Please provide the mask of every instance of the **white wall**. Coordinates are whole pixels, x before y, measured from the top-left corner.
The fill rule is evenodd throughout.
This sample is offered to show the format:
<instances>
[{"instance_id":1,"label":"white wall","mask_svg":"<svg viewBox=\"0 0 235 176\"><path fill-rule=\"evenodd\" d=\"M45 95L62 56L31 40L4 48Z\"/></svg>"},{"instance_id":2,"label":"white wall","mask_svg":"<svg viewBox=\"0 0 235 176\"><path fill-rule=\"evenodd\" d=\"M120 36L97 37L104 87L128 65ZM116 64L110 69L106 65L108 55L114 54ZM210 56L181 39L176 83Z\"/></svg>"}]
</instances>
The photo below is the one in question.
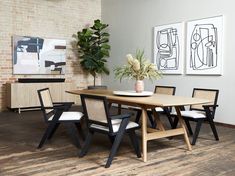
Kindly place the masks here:
<instances>
[{"instance_id":1,"label":"white wall","mask_svg":"<svg viewBox=\"0 0 235 176\"><path fill-rule=\"evenodd\" d=\"M224 34L223 57L224 59L223 76L199 76L177 75L166 75L160 80L152 82L146 81L145 84L147 90L153 90L154 84L163 85L175 85L177 88L176 95L180 95L191 96L192 90L195 87L216 88L220 90L219 101L218 100L219 107L216 116L215 121L231 124L235 124L234 104L235 96L235 71L234 67L235 63L235 10L234 12L235 1L231 0L164 0L102 0L102 20L110 25L109 31L111 35L110 39L111 47L111 54L109 62L109 66L111 71L110 75L103 78L102 82L113 89L133 89L133 81L123 81L121 84L118 80L114 82L114 75L112 70L115 66L124 64L125 60L125 55L129 53L135 53L136 48L144 49L147 57L151 59L153 58L153 27L159 25L185 21L220 15L224 15Z\"/></svg>"}]
</instances>

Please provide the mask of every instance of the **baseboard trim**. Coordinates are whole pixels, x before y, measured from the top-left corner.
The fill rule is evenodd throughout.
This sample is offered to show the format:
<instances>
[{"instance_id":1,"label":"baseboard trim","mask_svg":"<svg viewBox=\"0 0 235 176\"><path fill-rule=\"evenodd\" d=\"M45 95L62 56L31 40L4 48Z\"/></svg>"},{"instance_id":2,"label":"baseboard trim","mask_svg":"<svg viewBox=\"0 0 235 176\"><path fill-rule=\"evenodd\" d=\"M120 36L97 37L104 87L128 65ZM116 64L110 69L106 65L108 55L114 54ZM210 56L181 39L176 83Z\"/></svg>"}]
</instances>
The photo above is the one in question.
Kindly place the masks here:
<instances>
[{"instance_id":1,"label":"baseboard trim","mask_svg":"<svg viewBox=\"0 0 235 176\"><path fill-rule=\"evenodd\" d=\"M216 125L225 127L234 128L235 128L235 125L229 124L218 122L214 122Z\"/></svg>"}]
</instances>

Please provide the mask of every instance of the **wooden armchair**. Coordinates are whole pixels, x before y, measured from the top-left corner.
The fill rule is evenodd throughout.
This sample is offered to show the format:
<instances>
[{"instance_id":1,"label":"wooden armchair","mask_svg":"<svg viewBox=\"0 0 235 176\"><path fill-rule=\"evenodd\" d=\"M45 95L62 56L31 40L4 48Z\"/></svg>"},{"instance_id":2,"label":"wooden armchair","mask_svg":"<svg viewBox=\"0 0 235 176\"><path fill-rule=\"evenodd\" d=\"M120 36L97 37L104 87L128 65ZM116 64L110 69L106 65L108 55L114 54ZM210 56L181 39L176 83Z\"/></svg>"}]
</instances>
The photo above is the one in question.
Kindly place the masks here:
<instances>
[{"instance_id":1,"label":"wooden armchair","mask_svg":"<svg viewBox=\"0 0 235 176\"><path fill-rule=\"evenodd\" d=\"M41 148L47 139L51 139L53 135L61 123L62 123L66 124L68 131L74 142L77 147L80 147L80 144L78 136L78 130L82 136L82 131L80 123L81 118L83 117L83 113L79 112L74 112L68 111L72 105L74 103L72 102L58 102L54 103L52 102L52 98L48 87L44 89L42 89L38 90L39 101L40 101L42 113L43 113L44 120L48 125L48 126L37 148Z\"/></svg>"},{"instance_id":2,"label":"wooden armchair","mask_svg":"<svg viewBox=\"0 0 235 176\"><path fill-rule=\"evenodd\" d=\"M79 156L81 157L85 156L88 150L92 137L95 132L106 134L112 142L112 147L110 152L109 157L105 166L107 169L111 164L114 157L115 156L121 141L125 133L129 134L129 136L134 147L137 157L141 157L140 148L139 149L138 139L134 131L140 127L137 123L129 121L131 115L126 114L114 116L110 116L109 113L108 102L106 98L102 96L86 95L81 94L81 98L82 104L84 111L84 116L87 123L88 130L88 134Z\"/></svg>"},{"instance_id":3,"label":"wooden armchair","mask_svg":"<svg viewBox=\"0 0 235 176\"><path fill-rule=\"evenodd\" d=\"M192 145L195 145L197 139L199 134L202 123L202 122L207 121L209 122L211 128L213 133L216 140L220 140L219 139L215 125L213 120L215 115L216 109L218 107L217 103L219 92L219 90L213 89L208 89L194 88L193 91L192 97L199 98L201 98L211 100L212 103L206 104L194 105L190 106L189 110L185 110L185 108L181 106L182 112L181 110L181 114L184 119L190 135L193 135ZM196 123L196 127L194 133L192 131L189 121L195 121ZM176 117L175 119L174 126L176 127L178 123L178 119ZM170 114L176 116L176 112Z\"/></svg>"}]
</instances>

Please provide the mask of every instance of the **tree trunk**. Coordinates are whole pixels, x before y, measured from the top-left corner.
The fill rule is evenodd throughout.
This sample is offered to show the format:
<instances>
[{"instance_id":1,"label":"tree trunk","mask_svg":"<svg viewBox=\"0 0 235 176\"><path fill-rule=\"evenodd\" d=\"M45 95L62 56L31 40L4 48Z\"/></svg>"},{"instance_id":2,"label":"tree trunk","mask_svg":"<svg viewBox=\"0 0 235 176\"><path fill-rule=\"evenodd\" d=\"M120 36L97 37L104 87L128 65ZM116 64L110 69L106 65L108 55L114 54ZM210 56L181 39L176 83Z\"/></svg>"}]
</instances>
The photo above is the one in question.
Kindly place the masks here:
<instances>
[{"instance_id":1,"label":"tree trunk","mask_svg":"<svg viewBox=\"0 0 235 176\"><path fill-rule=\"evenodd\" d=\"M96 74L93 75L93 81L95 87L96 85Z\"/></svg>"}]
</instances>

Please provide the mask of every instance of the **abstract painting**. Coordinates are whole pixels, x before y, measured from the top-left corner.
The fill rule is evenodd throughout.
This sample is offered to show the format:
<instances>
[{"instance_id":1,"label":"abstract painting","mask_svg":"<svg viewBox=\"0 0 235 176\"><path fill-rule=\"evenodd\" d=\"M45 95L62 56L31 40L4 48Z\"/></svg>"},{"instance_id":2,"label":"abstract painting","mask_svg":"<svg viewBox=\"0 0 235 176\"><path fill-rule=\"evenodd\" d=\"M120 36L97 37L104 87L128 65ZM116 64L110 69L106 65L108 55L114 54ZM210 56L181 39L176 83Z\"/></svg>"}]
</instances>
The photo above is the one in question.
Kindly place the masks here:
<instances>
[{"instance_id":1,"label":"abstract painting","mask_svg":"<svg viewBox=\"0 0 235 176\"><path fill-rule=\"evenodd\" d=\"M175 24L171 24L154 27L154 63L157 64L159 70L160 70L165 74L182 74L183 70L183 37L184 27L183 23L173 23Z\"/></svg>"},{"instance_id":2,"label":"abstract painting","mask_svg":"<svg viewBox=\"0 0 235 176\"><path fill-rule=\"evenodd\" d=\"M191 21L187 23L187 50L186 57L187 55L186 69L186 73L189 74L213 75L222 75L222 46L223 24L223 16L218 16L216 17L208 18L199 20Z\"/></svg>"},{"instance_id":3,"label":"abstract painting","mask_svg":"<svg viewBox=\"0 0 235 176\"><path fill-rule=\"evenodd\" d=\"M20 36L13 36L13 74L65 74L66 54L66 40L58 39L47 39L38 37Z\"/></svg>"}]
</instances>

